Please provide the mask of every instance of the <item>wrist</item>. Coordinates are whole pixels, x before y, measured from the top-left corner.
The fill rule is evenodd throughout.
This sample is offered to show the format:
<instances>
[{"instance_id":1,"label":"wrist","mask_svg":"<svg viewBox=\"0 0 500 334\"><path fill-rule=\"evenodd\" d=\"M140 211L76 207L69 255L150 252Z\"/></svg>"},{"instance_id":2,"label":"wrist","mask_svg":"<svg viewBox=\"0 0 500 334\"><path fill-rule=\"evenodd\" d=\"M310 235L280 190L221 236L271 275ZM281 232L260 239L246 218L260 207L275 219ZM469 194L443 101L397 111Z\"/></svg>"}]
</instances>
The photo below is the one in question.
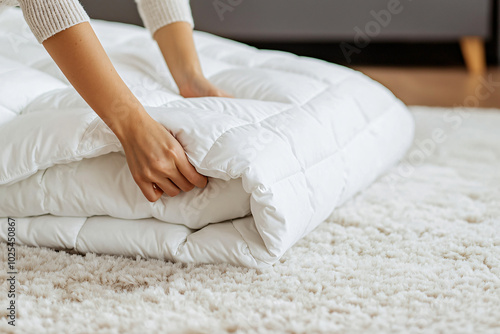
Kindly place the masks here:
<instances>
[{"instance_id":1,"label":"wrist","mask_svg":"<svg viewBox=\"0 0 500 334\"><path fill-rule=\"evenodd\" d=\"M173 71L172 70L172 75L180 91L181 91L189 86L193 83L204 79L204 76L201 70L201 68L185 66L186 67L179 68Z\"/></svg>"},{"instance_id":2,"label":"wrist","mask_svg":"<svg viewBox=\"0 0 500 334\"><path fill-rule=\"evenodd\" d=\"M122 143L129 138L134 135L137 129L142 127L142 125L152 118L149 115L141 105L140 107L134 106L124 107L116 110L112 118L108 119L103 119L104 121Z\"/></svg>"}]
</instances>

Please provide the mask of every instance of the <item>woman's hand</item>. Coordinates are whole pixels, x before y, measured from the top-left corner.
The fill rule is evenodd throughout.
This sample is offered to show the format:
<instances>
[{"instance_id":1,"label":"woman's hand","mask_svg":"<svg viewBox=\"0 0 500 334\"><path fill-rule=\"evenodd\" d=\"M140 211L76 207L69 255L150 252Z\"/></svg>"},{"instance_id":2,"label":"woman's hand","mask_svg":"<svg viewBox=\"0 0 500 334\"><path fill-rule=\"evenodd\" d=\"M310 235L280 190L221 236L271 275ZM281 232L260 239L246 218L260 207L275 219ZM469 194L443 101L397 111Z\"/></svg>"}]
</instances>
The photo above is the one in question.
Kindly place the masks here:
<instances>
[{"instance_id":1,"label":"woman's hand","mask_svg":"<svg viewBox=\"0 0 500 334\"><path fill-rule=\"evenodd\" d=\"M140 103L125 84L116 71L89 23L83 22L60 32L44 41L43 45L73 86L89 105L101 118L116 135L122 144L130 170L134 179L145 196L150 201L157 201L163 192L175 197L181 190L190 191L194 186L203 187L207 184L207 178L197 172L189 162L181 145L168 130L149 116ZM159 190L153 189L153 183L158 184Z\"/></svg>"},{"instance_id":2,"label":"woman's hand","mask_svg":"<svg viewBox=\"0 0 500 334\"><path fill-rule=\"evenodd\" d=\"M178 87L181 95L186 98L197 97L206 97L210 96L217 97L233 97L222 90L216 87L202 75L191 78L187 77L182 80Z\"/></svg>"},{"instance_id":3,"label":"woman's hand","mask_svg":"<svg viewBox=\"0 0 500 334\"><path fill-rule=\"evenodd\" d=\"M188 22L179 21L171 23L160 28L154 33L154 38L158 44L169 69L179 89L180 94L184 97L202 97L206 96L229 97L233 97L222 90L221 90L208 81L203 74L195 47L193 38L192 27Z\"/></svg>"},{"instance_id":4,"label":"woman's hand","mask_svg":"<svg viewBox=\"0 0 500 334\"><path fill-rule=\"evenodd\" d=\"M177 195L182 191L190 191L196 186L200 188L205 187L208 181L207 177L199 174L189 162L182 146L172 134L162 125L153 119L146 113L139 112L123 127L118 127L114 130L123 147L131 174L144 195L149 201L154 202L159 199L163 192L172 197ZM154 183L158 186L155 190Z\"/></svg>"}]
</instances>

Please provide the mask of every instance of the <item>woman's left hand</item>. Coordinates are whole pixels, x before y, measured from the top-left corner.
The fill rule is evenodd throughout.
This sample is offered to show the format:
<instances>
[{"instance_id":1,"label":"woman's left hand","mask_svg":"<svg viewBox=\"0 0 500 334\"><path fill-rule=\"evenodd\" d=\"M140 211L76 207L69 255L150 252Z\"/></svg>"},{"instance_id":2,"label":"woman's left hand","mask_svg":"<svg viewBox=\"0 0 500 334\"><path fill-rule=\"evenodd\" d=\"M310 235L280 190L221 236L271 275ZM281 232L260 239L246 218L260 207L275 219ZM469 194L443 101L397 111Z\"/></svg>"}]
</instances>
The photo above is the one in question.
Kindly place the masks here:
<instances>
[{"instance_id":1,"label":"woman's left hand","mask_svg":"<svg viewBox=\"0 0 500 334\"><path fill-rule=\"evenodd\" d=\"M207 79L203 76L199 76L195 78L188 79L183 83L179 85L179 90L181 95L186 98L199 97L210 97L208 96L217 97L227 97L231 98L234 97L224 91L216 87Z\"/></svg>"},{"instance_id":2,"label":"woman's left hand","mask_svg":"<svg viewBox=\"0 0 500 334\"><path fill-rule=\"evenodd\" d=\"M206 97L210 96L221 97L233 97L217 87L204 77L194 43L192 26L187 22L180 21L171 23L160 28L154 33L154 38L158 44L173 78L179 89L180 94L184 97Z\"/></svg>"}]
</instances>

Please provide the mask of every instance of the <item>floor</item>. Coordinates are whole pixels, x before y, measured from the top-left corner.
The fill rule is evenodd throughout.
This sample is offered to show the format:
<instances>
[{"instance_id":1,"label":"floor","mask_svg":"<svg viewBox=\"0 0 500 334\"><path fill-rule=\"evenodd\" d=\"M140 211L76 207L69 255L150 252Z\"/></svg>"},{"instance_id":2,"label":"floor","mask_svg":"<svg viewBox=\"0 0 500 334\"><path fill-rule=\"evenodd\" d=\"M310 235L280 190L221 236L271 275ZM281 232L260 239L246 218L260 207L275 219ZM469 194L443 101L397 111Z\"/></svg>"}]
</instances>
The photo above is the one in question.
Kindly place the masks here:
<instances>
[{"instance_id":1,"label":"floor","mask_svg":"<svg viewBox=\"0 0 500 334\"><path fill-rule=\"evenodd\" d=\"M488 108L500 108L500 67L490 67L487 73L481 76L470 75L463 67L440 68L424 67L376 67L360 66L354 68L366 74L386 86L398 97L408 105L420 105L446 107L461 106Z\"/></svg>"},{"instance_id":2,"label":"floor","mask_svg":"<svg viewBox=\"0 0 500 334\"><path fill-rule=\"evenodd\" d=\"M7 270L0 270L0 333L186 333L322 333L326 334L353 333L481 333L498 334L500 326L500 239L498 235L500 228L500 175L500 114L473 109L467 114L449 116L449 109L412 107L417 128L415 141L404 160L364 191L335 210L330 218L288 250L278 264L264 271L227 265L186 265L151 259L119 257L89 253L83 256L39 248L16 245L16 267L19 272L17 290L18 321L15 328L7 324ZM0 262L7 263L7 252L0 246Z\"/></svg>"}]
</instances>

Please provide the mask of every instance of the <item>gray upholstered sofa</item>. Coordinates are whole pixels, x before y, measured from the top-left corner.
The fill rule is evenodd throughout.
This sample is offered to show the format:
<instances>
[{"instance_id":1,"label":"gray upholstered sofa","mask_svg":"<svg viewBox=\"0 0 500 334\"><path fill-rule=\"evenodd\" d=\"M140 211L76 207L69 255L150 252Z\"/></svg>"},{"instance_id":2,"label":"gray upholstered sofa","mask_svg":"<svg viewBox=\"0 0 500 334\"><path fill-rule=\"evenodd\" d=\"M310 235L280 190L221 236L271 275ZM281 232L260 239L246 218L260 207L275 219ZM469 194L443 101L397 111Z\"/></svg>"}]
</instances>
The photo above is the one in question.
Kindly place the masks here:
<instances>
[{"instance_id":1,"label":"gray upholstered sofa","mask_svg":"<svg viewBox=\"0 0 500 334\"><path fill-rule=\"evenodd\" d=\"M191 0L191 6L197 29L240 40L269 41L329 41L342 42L343 51L346 55L362 48L368 43L375 41L460 41L468 68L472 71L482 71L485 65L484 41L493 37L493 22L493 2L499 0ZM82 2L92 17L141 24L133 0L83 0Z\"/></svg>"},{"instance_id":2,"label":"gray upholstered sofa","mask_svg":"<svg viewBox=\"0 0 500 334\"><path fill-rule=\"evenodd\" d=\"M492 37L493 0L190 0L197 28L227 37L248 40L271 41L345 41L341 45L342 51L347 58L351 52L357 52L372 41L460 41L467 65L470 70L481 72L485 67L484 41Z\"/></svg>"}]
</instances>

